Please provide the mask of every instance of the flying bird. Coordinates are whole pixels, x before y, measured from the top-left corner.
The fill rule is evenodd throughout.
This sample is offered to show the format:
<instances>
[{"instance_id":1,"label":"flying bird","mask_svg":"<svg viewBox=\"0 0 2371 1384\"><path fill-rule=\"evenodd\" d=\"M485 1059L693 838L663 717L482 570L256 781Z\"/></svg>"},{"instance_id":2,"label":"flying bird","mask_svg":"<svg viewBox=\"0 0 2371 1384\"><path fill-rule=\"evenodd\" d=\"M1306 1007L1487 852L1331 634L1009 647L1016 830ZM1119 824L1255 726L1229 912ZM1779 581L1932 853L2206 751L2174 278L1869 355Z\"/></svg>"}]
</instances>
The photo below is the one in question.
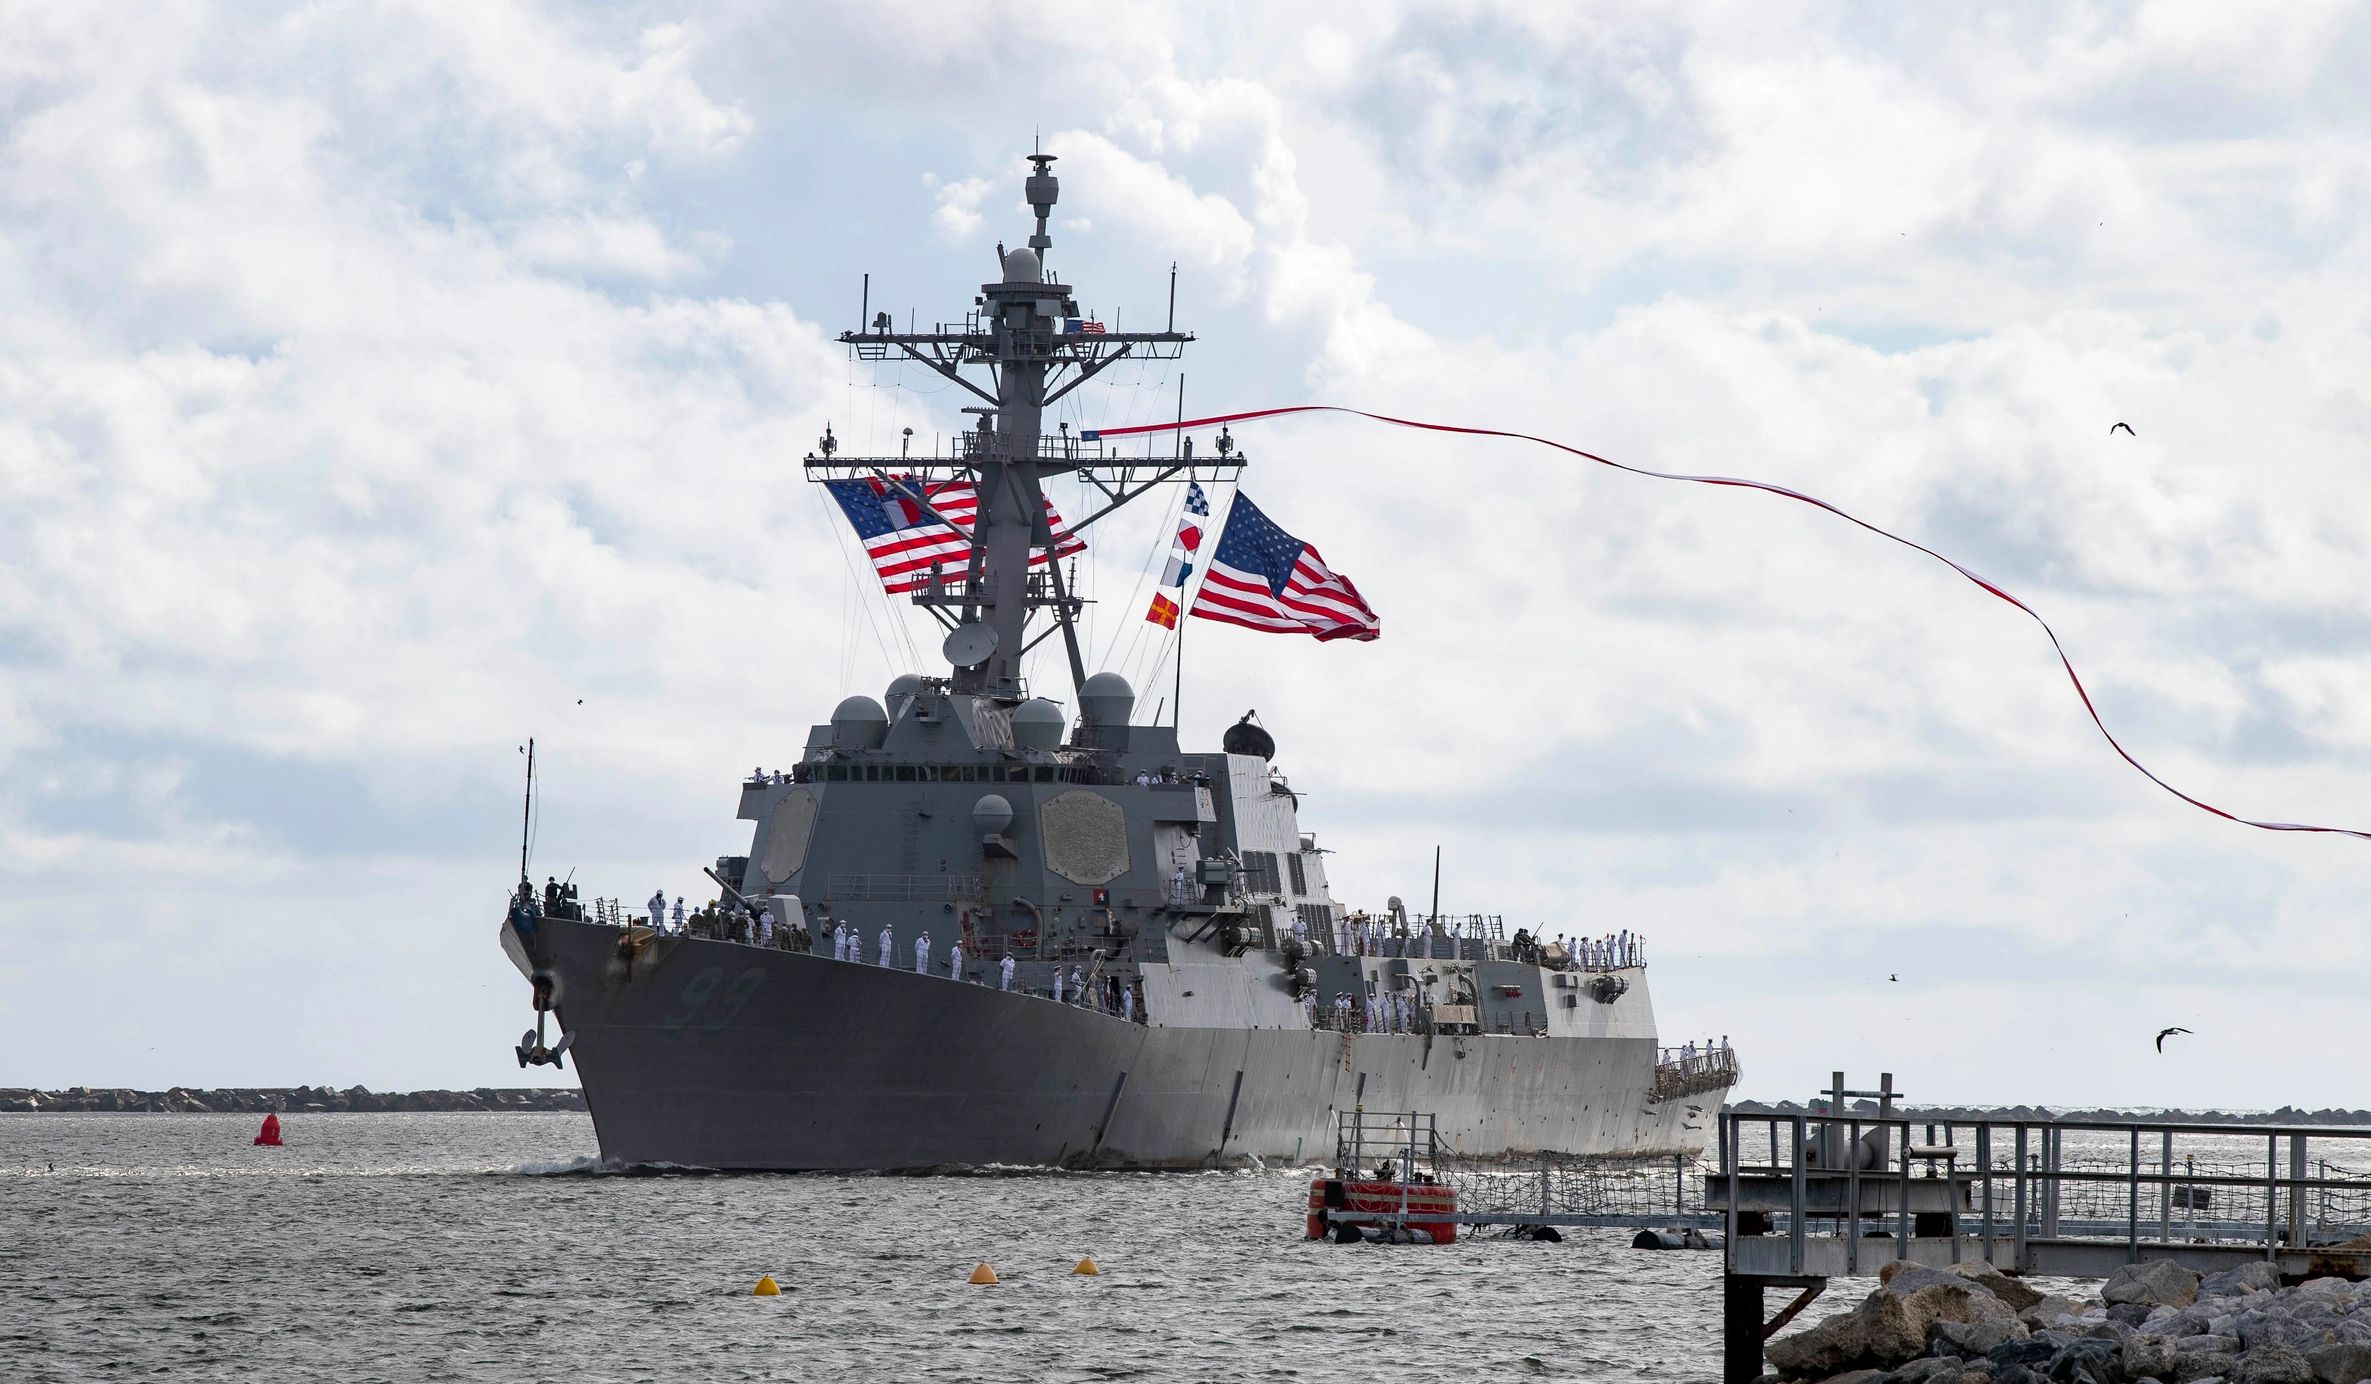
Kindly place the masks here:
<instances>
[{"instance_id":1,"label":"flying bird","mask_svg":"<svg viewBox=\"0 0 2371 1384\"><path fill-rule=\"evenodd\" d=\"M2167 1027L2156 1036L2155 1043L2157 1051L2161 1054L2163 1050L2163 1044L2167 1037L2177 1034L2189 1034L2193 1031L2183 1027Z\"/></svg>"},{"instance_id":2,"label":"flying bird","mask_svg":"<svg viewBox=\"0 0 2371 1384\"><path fill-rule=\"evenodd\" d=\"M2110 431L2111 436L2119 429L2130 435L2137 437L2136 433L2126 423L2119 421L2112 425Z\"/></svg>"},{"instance_id":3,"label":"flying bird","mask_svg":"<svg viewBox=\"0 0 2371 1384\"><path fill-rule=\"evenodd\" d=\"M1891 973L1889 976L1889 982L1898 982L1898 973Z\"/></svg>"}]
</instances>

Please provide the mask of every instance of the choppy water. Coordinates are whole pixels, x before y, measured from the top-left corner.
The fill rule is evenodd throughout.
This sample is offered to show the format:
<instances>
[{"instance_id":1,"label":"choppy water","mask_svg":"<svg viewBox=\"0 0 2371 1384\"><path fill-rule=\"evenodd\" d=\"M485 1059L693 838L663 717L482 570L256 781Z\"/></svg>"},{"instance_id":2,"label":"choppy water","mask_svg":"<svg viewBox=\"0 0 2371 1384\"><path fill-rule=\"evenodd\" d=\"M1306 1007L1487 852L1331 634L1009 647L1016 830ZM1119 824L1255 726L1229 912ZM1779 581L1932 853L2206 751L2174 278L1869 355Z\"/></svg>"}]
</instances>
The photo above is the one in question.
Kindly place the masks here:
<instances>
[{"instance_id":1,"label":"choppy water","mask_svg":"<svg viewBox=\"0 0 2371 1384\"><path fill-rule=\"evenodd\" d=\"M957 1379L996 1380L1705 1380L1717 1376L1719 1255L1630 1251L1625 1232L1575 1232L1560 1246L1482 1239L1447 1247L1346 1247L1300 1239L1307 1173L1280 1171L1158 1175L1037 1173L959 1177L590 1175L590 1121L572 1114L330 1114L287 1117L287 1148L252 1149L255 1116L0 1114L0 1378L23 1381L110 1379L625 1381ZM981 1258L1004 1278L995 1288L964 1282ZM749 1286L770 1271L785 1295L754 1299ZM1072 1263L1091 1253L1105 1276L1072 1278Z\"/></svg>"}]
</instances>

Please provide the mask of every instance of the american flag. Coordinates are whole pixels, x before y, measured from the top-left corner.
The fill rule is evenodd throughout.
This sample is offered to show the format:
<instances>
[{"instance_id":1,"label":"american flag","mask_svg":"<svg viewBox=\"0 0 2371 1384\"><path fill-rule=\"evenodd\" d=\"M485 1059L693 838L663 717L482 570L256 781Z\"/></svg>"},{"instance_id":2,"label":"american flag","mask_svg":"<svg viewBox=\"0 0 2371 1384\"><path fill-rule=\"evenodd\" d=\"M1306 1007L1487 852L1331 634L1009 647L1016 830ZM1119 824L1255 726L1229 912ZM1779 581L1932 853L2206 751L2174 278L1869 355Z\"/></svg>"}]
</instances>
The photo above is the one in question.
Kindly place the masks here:
<instances>
[{"instance_id":1,"label":"american flag","mask_svg":"<svg viewBox=\"0 0 2371 1384\"><path fill-rule=\"evenodd\" d=\"M1065 332L1075 334L1106 334L1106 328L1099 320L1073 317L1065 320Z\"/></svg>"},{"instance_id":2,"label":"american flag","mask_svg":"<svg viewBox=\"0 0 2371 1384\"><path fill-rule=\"evenodd\" d=\"M978 506L977 488L967 479L924 484L910 476L899 476L892 485L875 478L828 481L824 483L859 536L887 593L896 594L925 587L934 566L958 576L968 567ZM1083 551L1087 544L1066 526L1049 499L1043 501L1054 549L1032 548L1031 566ZM948 523L933 518L909 492L918 490Z\"/></svg>"},{"instance_id":3,"label":"american flag","mask_svg":"<svg viewBox=\"0 0 2371 1384\"><path fill-rule=\"evenodd\" d=\"M1380 636L1380 621L1349 580L1328 569L1316 549L1281 529L1241 492L1237 492L1205 577L1189 613L1194 617L1222 621L1265 632L1310 634L1321 641L1344 638L1368 641Z\"/></svg>"}]
</instances>

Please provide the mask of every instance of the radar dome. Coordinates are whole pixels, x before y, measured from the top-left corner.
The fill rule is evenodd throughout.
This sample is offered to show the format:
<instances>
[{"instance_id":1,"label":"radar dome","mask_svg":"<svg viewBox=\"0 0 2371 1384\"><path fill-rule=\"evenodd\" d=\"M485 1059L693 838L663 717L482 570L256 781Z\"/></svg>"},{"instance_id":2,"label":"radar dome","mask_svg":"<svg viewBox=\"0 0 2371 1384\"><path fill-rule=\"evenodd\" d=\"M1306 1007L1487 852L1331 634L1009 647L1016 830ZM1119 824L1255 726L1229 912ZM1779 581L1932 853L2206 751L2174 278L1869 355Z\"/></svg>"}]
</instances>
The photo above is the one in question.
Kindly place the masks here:
<instances>
[{"instance_id":1,"label":"radar dome","mask_svg":"<svg viewBox=\"0 0 2371 1384\"><path fill-rule=\"evenodd\" d=\"M978 799L972 811L972 819L976 830L984 836L1002 835L1012 822L1015 813L1008 800L999 794L987 794Z\"/></svg>"},{"instance_id":2,"label":"radar dome","mask_svg":"<svg viewBox=\"0 0 2371 1384\"><path fill-rule=\"evenodd\" d=\"M1226 753L1254 755L1265 760L1272 760L1275 752L1275 744L1271 735L1262 727L1254 723L1255 712L1247 712L1239 722L1227 730L1222 738L1222 747Z\"/></svg>"},{"instance_id":3,"label":"radar dome","mask_svg":"<svg viewBox=\"0 0 2371 1384\"><path fill-rule=\"evenodd\" d=\"M1033 283L1041 280L1041 263L1035 251L1026 247L1016 247L1006 252L1003 262L1003 280L1007 283Z\"/></svg>"},{"instance_id":4,"label":"radar dome","mask_svg":"<svg viewBox=\"0 0 2371 1384\"><path fill-rule=\"evenodd\" d=\"M884 698L888 716L894 720L902 716L924 687L924 679L918 675L909 673L896 676L889 685Z\"/></svg>"},{"instance_id":5,"label":"radar dome","mask_svg":"<svg viewBox=\"0 0 2371 1384\"><path fill-rule=\"evenodd\" d=\"M843 699L835 708L830 721L833 748L843 753L878 748L885 738L888 719L882 705L869 697L858 695Z\"/></svg>"},{"instance_id":6,"label":"radar dome","mask_svg":"<svg viewBox=\"0 0 2371 1384\"><path fill-rule=\"evenodd\" d=\"M1026 750L1050 750L1059 744L1068 720L1058 705L1044 698L1034 698L1021 704L1013 713L1012 732L1016 747Z\"/></svg>"},{"instance_id":7,"label":"radar dome","mask_svg":"<svg viewBox=\"0 0 2371 1384\"><path fill-rule=\"evenodd\" d=\"M1127 723L1133 707L1134 693L1129 683L1119 674L1107 671L1095 674L1085 680L1080 689L1080 703L1083 716L1090 725L1120 727Z\"/></svg>"}]
</instances>

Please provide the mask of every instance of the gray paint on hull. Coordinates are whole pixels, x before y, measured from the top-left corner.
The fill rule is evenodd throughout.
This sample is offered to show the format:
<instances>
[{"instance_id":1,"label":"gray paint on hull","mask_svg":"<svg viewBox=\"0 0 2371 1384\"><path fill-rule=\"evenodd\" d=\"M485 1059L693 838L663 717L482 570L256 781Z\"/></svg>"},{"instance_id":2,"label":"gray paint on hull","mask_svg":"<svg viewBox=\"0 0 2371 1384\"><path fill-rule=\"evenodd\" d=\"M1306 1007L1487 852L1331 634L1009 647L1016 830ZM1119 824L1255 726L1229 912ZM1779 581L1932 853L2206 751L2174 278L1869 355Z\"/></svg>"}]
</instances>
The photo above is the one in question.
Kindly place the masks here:
<instances>
[{"instance_id":1,"label":"gray paint on hull","mask_svg":"<svg viewBox=\"0 0 2371 1384\"><path fill-rule=\"evenodd\" d=\"M616 957L616 929L547 919L541 938L604 1157L623 1161L737 1169L898 1169L987 1164L1193 1167L1227 1160L1329 1157L1335 1114L1362 1091L1365 1108L1428 1110L1455 1149L1482 1157L1545 1150L1589 1154L1658 1154L1701 1150L1712 1112L1723 1092L1657 1104L1648 1099L1656 1053L1651 1038L1346 1036L1322 1029L1148 1028L1085 1009L934 976L700 939L656 939L631 966Z\"/></svg>"}]
</instances>

